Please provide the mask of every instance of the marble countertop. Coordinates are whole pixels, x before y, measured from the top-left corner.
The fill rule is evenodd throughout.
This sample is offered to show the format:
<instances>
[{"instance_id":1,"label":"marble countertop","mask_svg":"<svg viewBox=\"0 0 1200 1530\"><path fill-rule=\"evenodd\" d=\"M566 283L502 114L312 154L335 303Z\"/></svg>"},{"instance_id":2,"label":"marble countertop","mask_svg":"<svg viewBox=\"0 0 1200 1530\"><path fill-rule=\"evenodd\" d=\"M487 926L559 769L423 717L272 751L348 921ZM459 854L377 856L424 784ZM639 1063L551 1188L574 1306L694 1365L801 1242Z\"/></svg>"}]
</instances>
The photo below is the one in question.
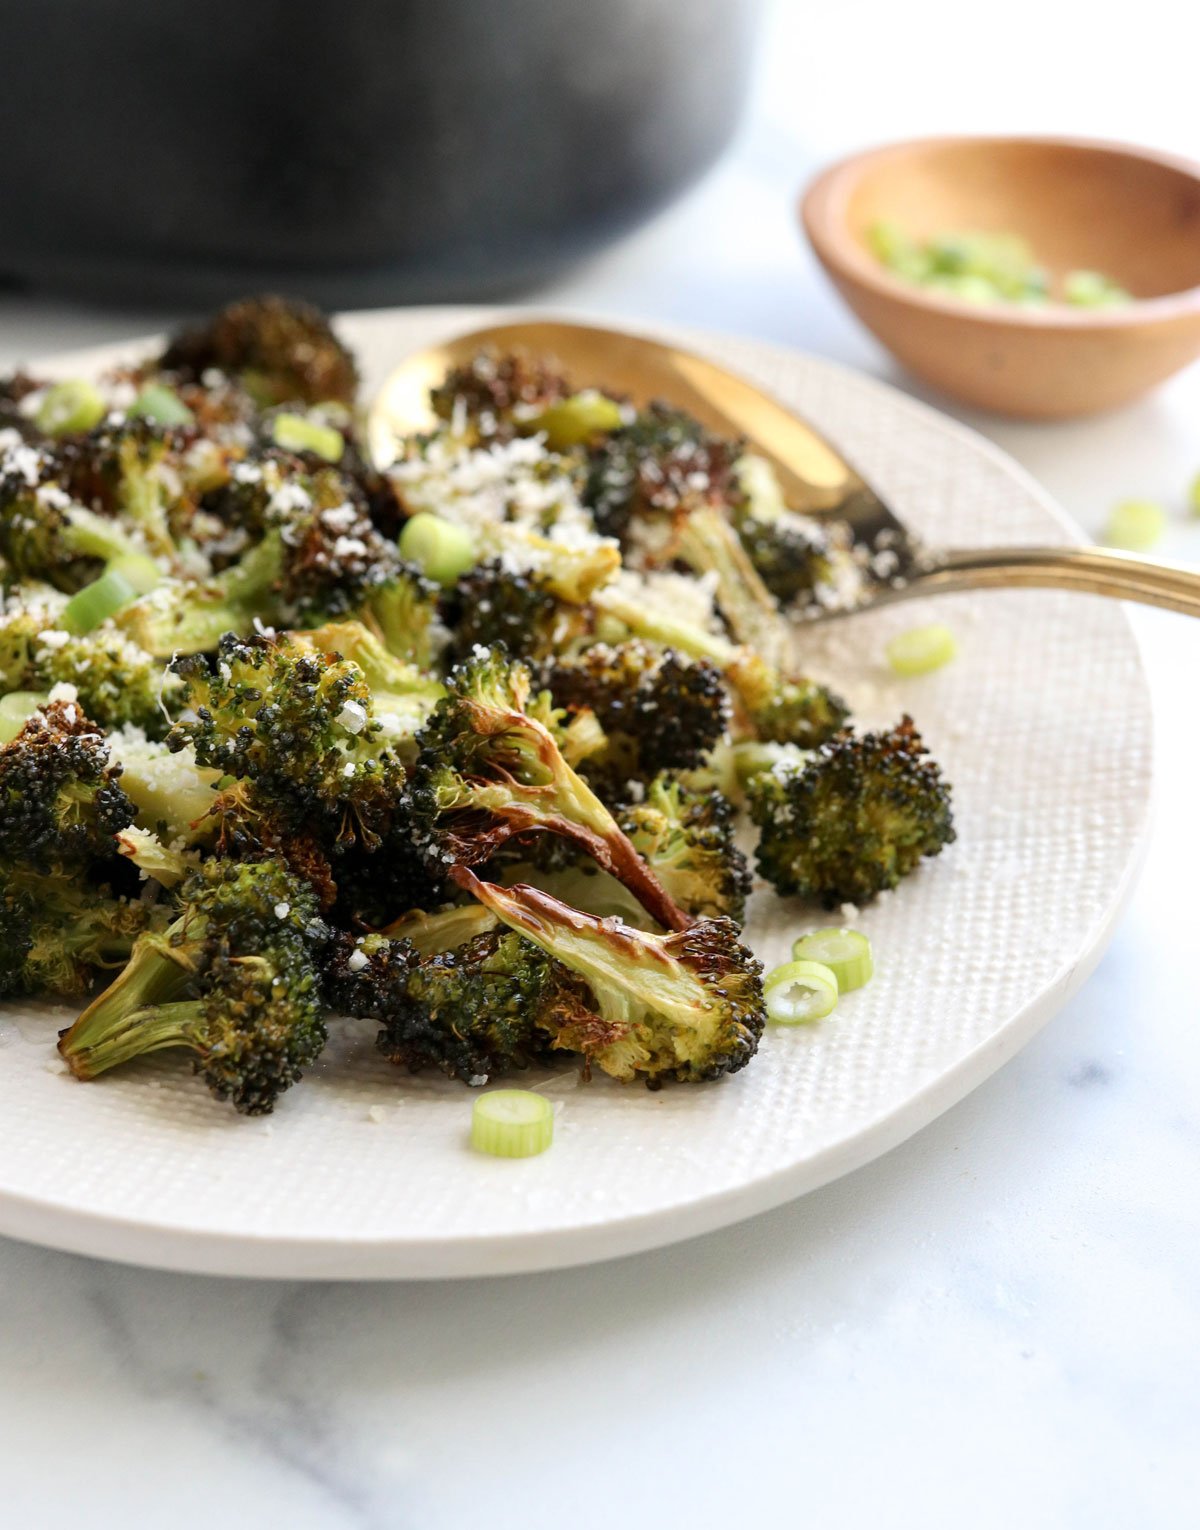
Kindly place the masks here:
<instances>
[{"instance_id":1,"label":"marble countertop","mask_svg":"<svg viewBox=\"0 0 1200 1530\"><path fill-rule=\"evenodd\" d=\"M1157 829L1140 886L1107 954L1084 989L1027 1049L967 1100L883 1160L786 1208L690 1244L589 1269L463 1284L309 1286L190 1278L117 1267L0 1240L0 1495L5 1523L39 1530L169 1523L176 1530L283 1521L293 1530L453 1530L484 1520L492 1530L748 1524L1114 1528L1185 1524L1200 1497L1200 1278L1200 1033L1195 959L1200 626L1141 611L1134 614L1156 703L1160 768ZM817 68L799 7L776 6L754 109L734 150L705 183L648 229L534 298L750 333L830 355L911 387L835 303L797 238L790 208L796 186L825 158L876 138L940 128L1064 130L1140 138L1196 153L1192 50L1165 51L1149 84L1129 78L1119 36L1079 37L1077 17L1013 0L986 79L955 67L961 15L940 1L913 12L850 0L822 22L821 56L836 59L871 28L852 125ZM1147 402L1107 419L1047 428L962 414L1028 466L1091 531L1122 495L1158 496L1178 509L1163 553L1200 561L1200 522L1183 515L1184 486L1200 467L1200 368ZM84 310L48 299L0 297L0 363L162 326L162 314Z\"/></svg>"}]
</instances>

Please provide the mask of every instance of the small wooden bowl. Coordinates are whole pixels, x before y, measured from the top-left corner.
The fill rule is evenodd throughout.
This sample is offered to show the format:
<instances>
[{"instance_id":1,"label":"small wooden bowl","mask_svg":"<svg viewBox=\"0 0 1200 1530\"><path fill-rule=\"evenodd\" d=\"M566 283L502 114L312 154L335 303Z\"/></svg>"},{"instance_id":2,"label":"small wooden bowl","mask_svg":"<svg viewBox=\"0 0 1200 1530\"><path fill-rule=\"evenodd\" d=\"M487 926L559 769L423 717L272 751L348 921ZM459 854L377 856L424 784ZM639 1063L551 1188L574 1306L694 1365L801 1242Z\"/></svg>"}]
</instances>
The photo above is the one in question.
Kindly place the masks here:
<instances>
[{"instance_id":1,"label":"small wooden bowl","mask_svg":"<svg viewBox=\"0 0 1200 1530\"><path fill-rule=\"evenodd\" d=\"M1006 414L1049 419L1087 414L1127 403L1200 356L1200 165L1152 151L1083 140L947 137L886 146L836 163L810 185L801 203L804 228L817 256L855 313L912 373L957 399ZM1053 279L1078 268L1099 270L1132 292L1136 301L1120 308L974 306L911 284L887 271L867 245L867 232L876 221L889 221L920 239L953 230L1022 234Z\"/></svg>"}]
</instances>

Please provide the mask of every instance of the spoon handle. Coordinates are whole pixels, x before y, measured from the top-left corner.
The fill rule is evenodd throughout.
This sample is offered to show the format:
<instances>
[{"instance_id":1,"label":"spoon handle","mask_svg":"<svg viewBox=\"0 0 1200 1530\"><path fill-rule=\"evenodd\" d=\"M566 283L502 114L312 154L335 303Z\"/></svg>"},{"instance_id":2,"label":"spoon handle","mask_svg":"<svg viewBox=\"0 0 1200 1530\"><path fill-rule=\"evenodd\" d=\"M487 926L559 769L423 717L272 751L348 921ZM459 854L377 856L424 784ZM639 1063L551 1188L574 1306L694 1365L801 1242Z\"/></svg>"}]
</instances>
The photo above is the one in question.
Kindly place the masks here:
<instances>
[{"instance_id":1,"label":"spoon handle","mask_svg":"<svg viewBox=\"0 0 1200 1530\"><path fill-rule=\"evenodd\" d=\"M985 588L1050 588L1096 594L1160 607L1200 617L1200 572L1183 566L1095 547L1013 547L931 553L923 567L903 587L881 591L872 604L934 593Z\"/></svg>"}]
</instances>

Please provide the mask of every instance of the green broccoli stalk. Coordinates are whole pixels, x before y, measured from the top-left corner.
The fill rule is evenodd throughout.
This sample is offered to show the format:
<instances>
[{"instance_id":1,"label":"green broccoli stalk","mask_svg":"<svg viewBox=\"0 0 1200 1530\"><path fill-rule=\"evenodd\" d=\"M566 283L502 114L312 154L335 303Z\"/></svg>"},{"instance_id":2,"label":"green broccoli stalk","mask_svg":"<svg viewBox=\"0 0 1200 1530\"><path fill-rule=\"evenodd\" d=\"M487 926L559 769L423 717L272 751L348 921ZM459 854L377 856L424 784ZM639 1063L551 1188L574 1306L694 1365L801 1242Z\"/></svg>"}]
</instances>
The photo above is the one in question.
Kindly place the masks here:
<instances>
[{"instance_id":1,"label":"green broccoli stalk","mask_svg":"<svg viewBox=\"0 0 1200 1530\"><path fill-rule=\"evenodd\" d=\"M352 407L357 395L358 375L355 359L335 334L326 316L308 304L271 295L235 301L197 326L178 332L151 368L186 381L201 382L210 369L233 375L262 408L295 401L311 404L336 401Z\"/></svg>"},{"instance_id":2,"label":"green broccoli stalk","mask_svg":"<svg viewBox=\"0 0 1200 1530\"><path fill-rule=\"evenodd\" d=\"M466 866L453 869L452 877L502 920L584 981L588 992L587 1014L569 1017L555 1032L555 1045L580 1052L607 1073L625 1082L640 1077L654 1088L670 1077L686 1082L707 1080L741 1069L754 1055L765 1022L760 965L738 938L737 926L729 919L700 919L685 930L662 935L645 932L616 920L586 914L533 887L520 884L505 888L479 880Z\"/></svg>"},{"instance_id":3,"label":"green broccoli stalk","mask_svg":"<svg viewBox=\"0 0 1200 1530\"><path fill-rule=\"evenodd\" d=\"M730 802L717 790L690 790L666 774L653 779L642 800L631 804L617 814L622 828L675 901L695 917L728 916L741 925L752 880L746 860L735 841L735 812Z\"/></svg>"},{"instance_id":4,"label":"green broccoli stalk","mask_svg":"<svg viewBox=\"0 0 1200 1530\"><path fill-rule=\"evenodd\" d=\"M487 859L515 835L538 831L559 835L579 846L628 887L653 916L668 928L685 929L689 918L669 898L608 811L580 776L568 765L549 726L529 710L531 679L528 669L498 649L481 650L448 677L447 692L418 738L419 756L409 787L408 802L414 832L435 863L473 865Z\"/></svg>"},{"instance_id":5,"label":"green broccoli stalk","mask_svg":"<svg viewBox=\"0 0 1200 1530\"><path fill-rule=\"evenodd\" d=\"M316 955L325 937L312 891L274 861L238 864L210 861L182 887L182 914L163 933L140 936L126 969L60 1036L59 1050L77 1078L88 1080L138 1057L167 1048L188 1048L195 1054L194 1067L216 1098L229 1099L242 1114L266 1114L320 1053L326 1039Z\"/></svg>"},{"instance_id":6,"label":"green broccoli stalk","mask_svg":"<svg viewBox=\"0 0 1200 1530\"><path fill-rule=\"evenodd\" d=\"M758 870L782 895L795 894L817 900L831 908L843 902L864 903L884 889L894 888L926 856L936 855L955 838L950 803L950 788L928 754L910 717L905 716L892 731L858 736L844 731L801 762L786 760L751 777L747 789L751 817L762 833L757 855Z\"/></svg>"}]
</instances>

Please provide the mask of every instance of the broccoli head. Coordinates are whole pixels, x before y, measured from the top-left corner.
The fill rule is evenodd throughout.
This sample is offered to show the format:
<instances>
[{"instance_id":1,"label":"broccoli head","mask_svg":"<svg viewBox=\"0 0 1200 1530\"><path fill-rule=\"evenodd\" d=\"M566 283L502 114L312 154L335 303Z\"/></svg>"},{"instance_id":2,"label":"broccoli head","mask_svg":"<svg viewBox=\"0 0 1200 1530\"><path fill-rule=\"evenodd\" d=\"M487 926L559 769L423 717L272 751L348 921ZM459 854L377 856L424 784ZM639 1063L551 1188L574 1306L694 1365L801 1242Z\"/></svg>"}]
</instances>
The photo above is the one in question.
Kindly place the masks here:
<instances>
[{"instance_id":1,"label":"broccoli head","mask_svg":"<svg viewBox=\"0 0 1200 1530\"><path fill-rule=\"evenodd\" d=\"M505 353L486 348L461 366L450 369L441 383L431 390L430 401L436 415L448 423L471 426L476 436L484 439L512 432L553 404L567 397L571 390L565 376L553 360L524 351Z\"/></svg>"},{"instance_id":2,"label":"broccoli head","mask_svg":"<svg viewBox=\"0 0 1200 1530\"><path fill-rule=\"evenodd\" d=\"M355 359L335 334L325 314L305 303L276 296L262 296L232 303L201 324L176 334L156 363L158 369L188 381L201 382L209 369L233 375L262 408L296 400L313 405L332 400L352 407L357 395L358 375Z\"/></svg>"},{"instance_id":3,"label":"broccoli head","mask_svg":"<svg viewBox=\"0 0 1200 1530\"><path fill-rule=\"evenodd\" d=\"M21 867L7 873L0 897L0 996L46 992L69 995L86 992L99 972L121 966L129 957L135 941L142 933L166 923L162 906L116 894L108 885L95 885L79 876L58 872L43 875Z\"/></svg>"},{"instance_id":4,"label":"broccoli head","mask_svg":"<svg viewBox=\"0 0 1200 1530\"><path fill-rule=\"evenodd\" d=\"M162 662L147 653L120 631L108 623L80 638L56 627L57 611L51 605L14 605L0 614L0 695L14 691L47 693L60 684L72 686L81 709L104 730L130 725L154 735L165 733L168 723L163 702L171 687Z\"/></svg>"},{"instance_id":5,"label":"broccoli head","mask_svg":"<svg viewBox=\"0 0 1200 1530\"><path fill-rule=\"evenodd\" d=\"M547 576L535 570L512 570L498 557L478 565L459 578L452 597L455 615L452 625L453 654L463 660L478 646L504 645L512 655L532 662L558 654L587 633L590 623L586 607L561 600Z\"/></svg>"},{"instance_id":6,"label":"broccoli head","mask_svg":"<svg viewBox=\"0 0 1200 1530\"><path fill-rule=\"evenodd\" d=\"M661 649L637 639L615 645L595 644L577 656L546 667L544 677L556 705L573 714L587 707L595 716L607 738L607 751L601 762L613 774L624 779L653 776L663 770L695 768L724 735L729 725L729 703L719 670L708 660L691 661L671 648Z\"/></svg>"},{"instance_id":7,"label":"broccoli head","mask_svg":"<svg viewBox=\"0 0 1200 1530\"><path fill-rule=\"evenodd\" d=\"M229 1099L242 1114L265 1114L318 1056L326 1039L320 991L319 952L327 936L311 891L276 862L207 862L181 889L181 913L165 931L139 937L127 967L60 1037L59 1050L78 1079L91 1079L134 1058L165 1048L186 1048L194 1052L194 1066L216 1098Z\"/></svg>"},{"instance_id":8,"label":"broccoli head","mask_svg":"<svg viewBox=\"0 0 1200 1530\"><path fill-rule=\"evenodd\" d=\"M41 580L69 593L75 592L98 574L107 561L143 551L134 537L117 522L77 502L66 486L65 446L58 442L35 447L25 443L11 447L0 456L0 555L18 580Z\"/></svg>"},{"instance_id":9,"label":"broccoli head","mask_svg":"<svg viewBox=\"0 0 1200 1530\"><path fill-rule=\"evenodd\" d=\"M374 712L370 689L359 666L335 653L317 652L304 643L262 636L242 640L229 634L221 641L215 666L197 654L177 660L174 667L183 682L183 710L167 741L176 750L192 745L197 762L253 784L258 800L276 808L281 823L314 833L322 842L376 846L392 824L405 774Z\"/></svg>"},{"instance_id":10,"label":"broccoli head","mask_svg":"<svg viewBox=\"0 0 1200 1530\"><path fill-rule=\"evenodd\" d=\"M585 1015L577 979L522 936L503 929L479 935L458 946L422 956L408 942L371 934L357 941L344 935L336 949L328 1000L334 1009L383 1022L376 1042L383 1056L415 1073L431 1066L472 1086L546 1060L558 1029Z\"/></svg>"},{"instance_id":11,"label":"broccoli head","mask_svg":"<svg viewBox=\"0 0 1200 1530\"><path fill-rule=\"evenodd\" d=\"M718 790L692 791L665 774L650 783L641 801L629 805L617 815L622 828L675 901L695 917L728 916L741 925L752 880L746 860L735 841L735 813L731 803Z\"/></svg>"},{"instance_id":12,"label":"broccoli head","mask_svg":"<svg viewBox=\"0 0 1200 1530\"><path fill-rule=\"evenodd\" d=\"M686 1082L709 1080L740 1069L754 1056L765 1021L760 964L740 941L736 924L724 918L698 920L682 931L659 935L584 913L529 885L505 887L481 881L466 867L456 867L453 878L509 926L577 976L586 986L586 1012L569 1017L555 1032L555 1046L579 1052L605 1072L626 1082L641 1077L653 1088L670 1078Z\"/></svg>"},{"instance_id":13,"label":"broccoli head","mask_svg":"<svg viewBox=\"0 0 1200 1530\"><path fill-rule=\"evenodd\" d=\"M90 861L113 855L114 835L134 821L135 809L119 784L120 766L112 763L105 738L75 702L58 701L47 704L34 714L11 742L0 749L0 868L25 867L43 871L86 867Z\"/></svg>"},{"instance_id":14,"label":"broccoli head","mask_svg":"<svg viewBox=\"0 0 1200 1530\"><path fill-rule=\"evenodd\" d=\"M566 761L550 726L533 712L547 710L537 703L530 709L530 671L498 648L480 651L452 672L447 682L448 693L418 737L419 754L407 799L413 827L435 864L479 864L518 834L548 831L577 845L627 886L654 917L669 928L684 928L688 918L669 898L604 805Z\"/></svg>"},{"instance_id":15,"label":"broccoli head","mask_svg":"<svg viewBox=\"0 0 1200 1530\"><path fill-rule=\"evenodd\" d=\"M933 856L954 839L949 787L928 754L910 717L905 717L890 731L857 736L846 730L801 762L788 761L752 776L747 789L751 818L762 832L757 855L758 870L782 894L796 894L816 900L831 908L843 902L864 903L881 891L895 887L926 856Z\"/></svg>"}]
</instances>

